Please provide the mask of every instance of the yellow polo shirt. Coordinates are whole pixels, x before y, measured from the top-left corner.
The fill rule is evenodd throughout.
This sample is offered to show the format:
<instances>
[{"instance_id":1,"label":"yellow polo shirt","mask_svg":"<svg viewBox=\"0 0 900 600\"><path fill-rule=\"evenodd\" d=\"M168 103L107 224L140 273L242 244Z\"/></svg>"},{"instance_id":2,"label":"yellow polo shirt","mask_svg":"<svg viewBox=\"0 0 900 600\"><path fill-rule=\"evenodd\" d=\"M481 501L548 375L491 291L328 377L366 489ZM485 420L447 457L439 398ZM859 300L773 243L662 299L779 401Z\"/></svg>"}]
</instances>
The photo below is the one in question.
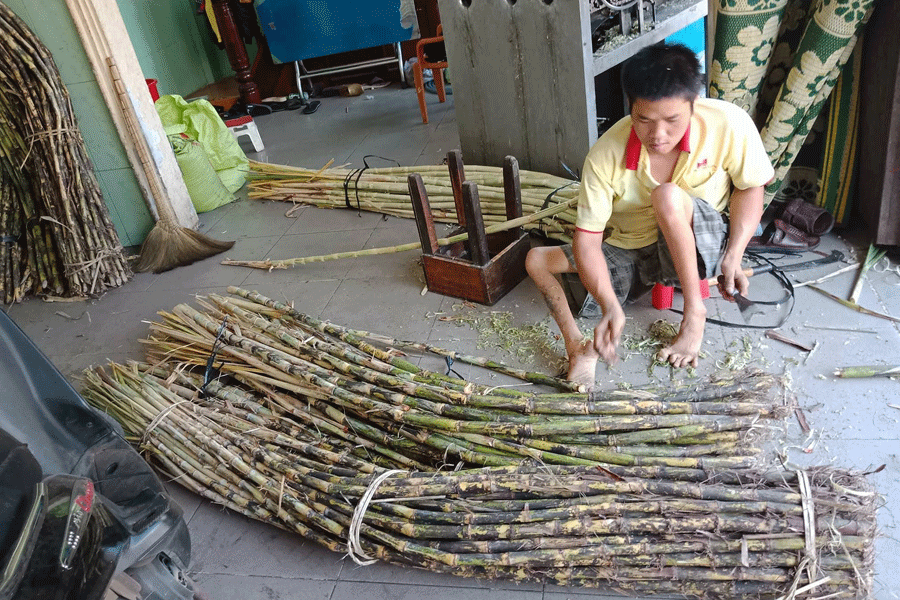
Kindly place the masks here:
<instances>
[{"instance_id":1,"label":"yellow polo shirt","mask_svg":"<svg viewBox=\"0 0 900 600\"><path fill-rule=\"evenodd\" d=\"M606 232L604 240L613 245L627 249L640 248L654 243L658 237L658 228L649 195L660 184L651 175L648 153L633 132L631 116L626 116L605 133L589 151L583 167L576 225L579 229L594 232ZM671 180L690 196L704 199L721 213L727 208L733 185L740 190L765 185L775 174L754 122L742 108L723 100L697 98L689 128L681 142L682 151Z\"/></svg>"}]
</instances>

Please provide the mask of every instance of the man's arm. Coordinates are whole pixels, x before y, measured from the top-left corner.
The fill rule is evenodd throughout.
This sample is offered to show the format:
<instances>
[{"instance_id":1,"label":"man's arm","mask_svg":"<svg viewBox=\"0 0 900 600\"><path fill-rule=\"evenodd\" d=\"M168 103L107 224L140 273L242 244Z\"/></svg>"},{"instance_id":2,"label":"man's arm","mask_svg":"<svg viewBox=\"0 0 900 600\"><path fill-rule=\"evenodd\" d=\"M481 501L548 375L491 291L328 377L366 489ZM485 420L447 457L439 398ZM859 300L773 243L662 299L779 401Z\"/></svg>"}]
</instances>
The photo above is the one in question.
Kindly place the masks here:
<instances>
[{"instance_id":1,"label":"man's arm","mask_svg":"<svg viewBox=\"0 0 900 600\"><path fill-rule=\"evenodd\" d=\"M602 249L603 234L576 229L573 239L573 252L579 276L586 289L598 303L602 311L602 318L595 329L594 347L606 363L613 364L617 359L616 351L625 323L625 315L614 291L606 261Z\"/></svg>"},{"instance_id":2,"label":"man's arm","mask_svg":"<svg viewBox=\"0 0 900 600\"><path fill-rule=\"evenodd\" d=\"M745 189L735 189L730 198L730 229L728 242L721 265L722 277L720 281L720 290L724 297L731 299L734 291L739 291L742 295L746 295L749 287L749 282L741 267L742 258L747 245L757 229L763 212L764 186L758 186Z\"/></svg>"}]
</instances>

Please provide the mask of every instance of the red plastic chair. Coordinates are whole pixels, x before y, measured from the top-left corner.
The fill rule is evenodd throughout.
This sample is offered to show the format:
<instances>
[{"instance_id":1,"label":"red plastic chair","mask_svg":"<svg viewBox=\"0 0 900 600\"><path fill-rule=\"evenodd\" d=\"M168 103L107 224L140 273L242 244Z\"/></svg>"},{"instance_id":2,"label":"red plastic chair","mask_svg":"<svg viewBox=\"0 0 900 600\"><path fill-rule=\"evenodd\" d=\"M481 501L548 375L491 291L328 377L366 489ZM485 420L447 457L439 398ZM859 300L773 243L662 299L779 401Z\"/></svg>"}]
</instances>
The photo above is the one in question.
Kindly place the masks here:
<instances>
[{"instance_id":1,"label":"red plastic chair","mask_svg":"<svg viewBox=\"0 0 900 600\"><path fill-rule=\"evenodd\" d=\"M413 65L415 84L422 116L423 122L428 124L428 117L425 96L423 71L427 68L431 70L439 101L443 103L446 99L444 83L443 70L448 67L445 51L440 53L439 60L430 61L426 53L426 48L434 53L435 49L443 50L443 43L442 26L438 25L436 37L419 39L416 45L417 62Z\"/></svg>"}]
</instances>

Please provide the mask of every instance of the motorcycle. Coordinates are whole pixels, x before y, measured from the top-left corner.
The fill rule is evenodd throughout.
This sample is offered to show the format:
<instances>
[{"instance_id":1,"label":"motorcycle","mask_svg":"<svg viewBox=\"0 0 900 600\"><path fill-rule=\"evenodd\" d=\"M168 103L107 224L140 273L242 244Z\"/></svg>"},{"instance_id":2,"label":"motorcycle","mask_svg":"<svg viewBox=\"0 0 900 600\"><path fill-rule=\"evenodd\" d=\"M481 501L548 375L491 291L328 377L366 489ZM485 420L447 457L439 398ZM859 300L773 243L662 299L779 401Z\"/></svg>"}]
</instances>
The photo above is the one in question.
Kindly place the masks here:
<instances>
[{"instance_id":1,"label":"motorcycle","mask_svg":"<svg viewBox=\"0 0 900 600\"><path fill-rule=\"evenodd\" d=\"M190 535L180 507L175 504L150 466L126 441L120 424L88 404L4 311L0 310L0 395L0 600L198 600L204 596L186 572L191 556Z\"/></svg>"}]
</instances>

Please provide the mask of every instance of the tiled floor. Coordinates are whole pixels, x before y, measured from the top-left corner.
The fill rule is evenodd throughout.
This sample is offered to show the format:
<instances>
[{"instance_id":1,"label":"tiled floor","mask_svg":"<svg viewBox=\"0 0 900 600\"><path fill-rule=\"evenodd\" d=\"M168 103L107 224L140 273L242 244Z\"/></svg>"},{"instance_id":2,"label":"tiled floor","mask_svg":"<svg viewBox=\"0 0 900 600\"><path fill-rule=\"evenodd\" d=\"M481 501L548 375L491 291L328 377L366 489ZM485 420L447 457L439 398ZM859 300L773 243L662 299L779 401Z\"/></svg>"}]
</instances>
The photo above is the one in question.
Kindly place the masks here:
<instances>
[{"instance_id":1,"label":"tiled floor","mask_svg":"<svg viewBox=\"0 0 900 600\"><path fill-rule=\"evenodd\" d=\"M422 291L424 281L416 252L313 264L288 270L270 272L220 265L221 256L159 275L139 274L129 284L91 302L51 305L34 299L9 308L9 313L66 375L74 378L89 365L141 357L140 340L155 312L235 284L294 302L299 310L340 323L409 339L428 340L482 354L475 331L439 320L435 313L454 314L459 301ZM753 346L754 363L776 373L790 372L794 390L818 441L810 454L799 450L806 440L795 420L789 421L779 447L792 462L803 465L827 463L861 469L887 464L885 471L869 476L885 499L878 516L883 535L877 542L876 600L900 599L900 570L898 457L900 382L889 379L840 380L831 376L836 367L859 364L899 364L900 330L897 324L853 312L808 289L797 289L797 304L783 334L819 346L811 355L763 337L762 332L709 326L700 377L714 373L717 363L746 338ZM592 590L471 580L380 564L363 567L295 536L230 513L170 484L173 493L184 508L193 537L193 572L212 599L382 600L408 598L562 600L566 598L611 598ZM452 95L444 106L429 96L430 124L421 123L414 90L392 87L353 98L328 98L313 116L290 111L256 119L267 148L253 159L318 168L331 159L361 167L364 156L374 154L406 164L436 164L458 143ZM226 256L237 259L286 258L417 241L413 222L352 211L305 208L289 219L283 203L242 199L201 216L202 230L216 238L238 240ZM859 302L873 309L900 316L900 275L875 271L869 275ZM490 310L513 311L517 323L534 323L548 315L536 289L526 280ZM612 369L598 368L598 385L609 388L622 380L637 384L649 381L647 357L636 354ZM655 311L646 298L629 307L626 334L640 332L660 316L676 322L677 315ZM821 284L827 290L846 297L852 285L852 272ZM839 249L852 257L858 250L833 233L822 244L823 250ZM710 313L737 319L733 306L710 299ZM826 274L835 267L822 267L797 274L803 280ZM751 294L765 294L768 282L760 277ZM652 377L669 380L669 369L657 368ZM467 367L462 374L473 379L485 376ZM539 358L532 365L547 371L551 363ZM390 164L377 158L373 165Z\"/></svg>"}]
</instances>

